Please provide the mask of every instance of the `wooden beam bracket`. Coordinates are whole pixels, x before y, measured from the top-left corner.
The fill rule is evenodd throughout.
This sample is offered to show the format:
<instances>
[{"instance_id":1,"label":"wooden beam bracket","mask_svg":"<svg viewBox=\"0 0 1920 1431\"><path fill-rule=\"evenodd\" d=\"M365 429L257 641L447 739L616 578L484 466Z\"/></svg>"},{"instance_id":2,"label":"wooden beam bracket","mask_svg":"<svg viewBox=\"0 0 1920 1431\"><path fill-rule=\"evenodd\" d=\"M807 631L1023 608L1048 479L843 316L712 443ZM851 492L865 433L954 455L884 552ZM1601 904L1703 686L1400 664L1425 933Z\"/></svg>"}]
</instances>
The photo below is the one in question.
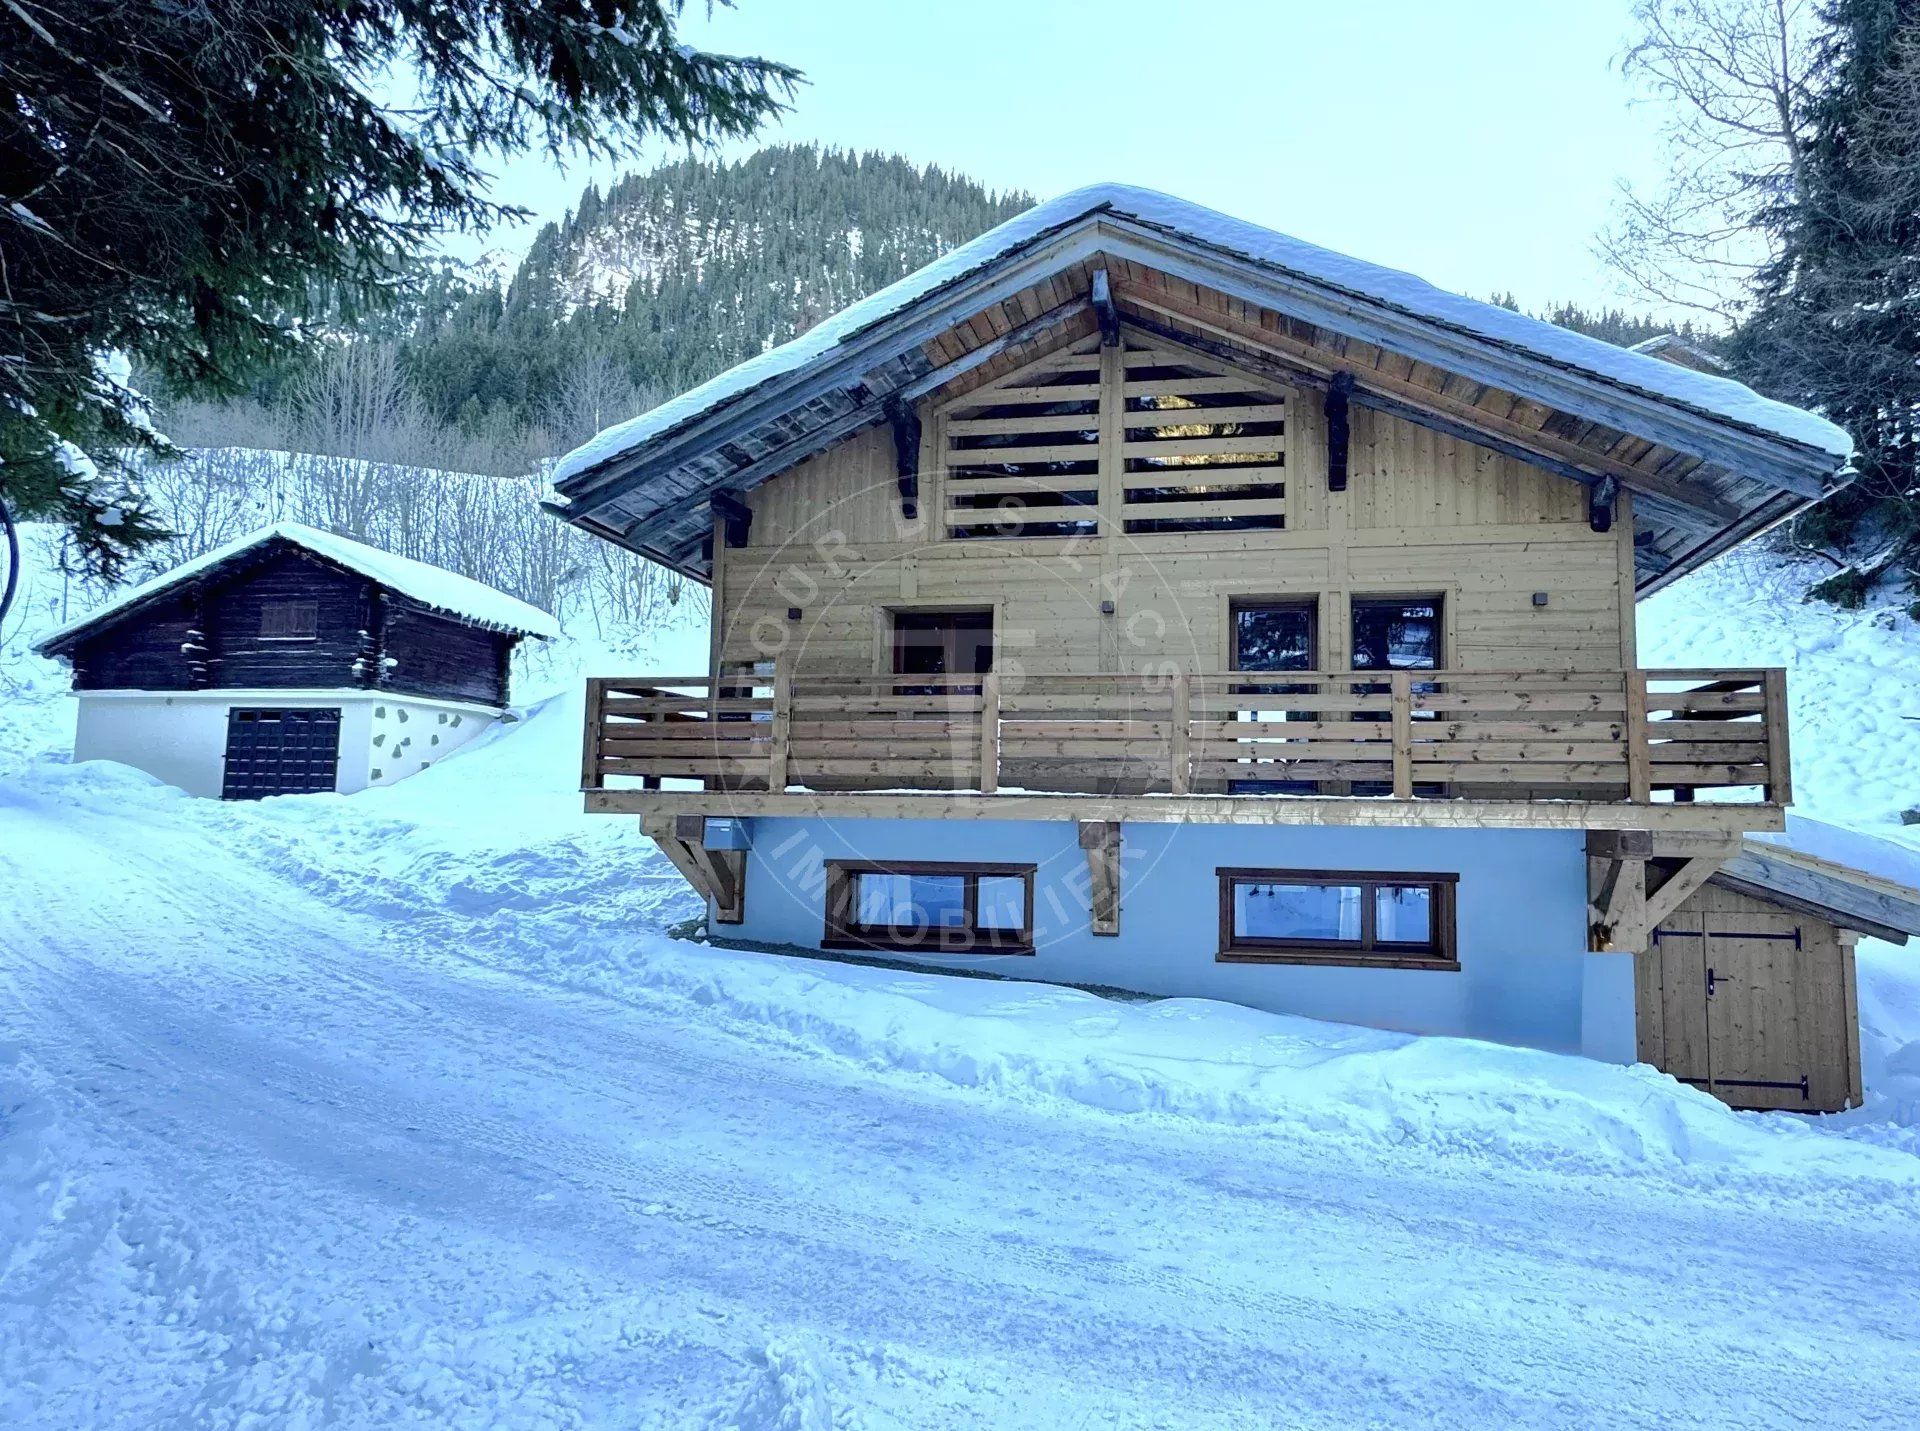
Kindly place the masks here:
<instances>
[{"instance_id":1,"label":"wooden beam bracket","mask_svg":"<svg viewBox=\"0 0 1920 1431\"><path fill-rule=\"evenodd\" d=\"M1112 937L1119 935L1121 826L1117 821L1082 821L1078 823L1079 844L1086 852L1090 874L1091 931L1095 936Z\"/></svg>"},{"instance_id":2,"label":"wooden beam bracket","mask_svg":"<svg viewBox=\"0 0 1920 1431\"><path fill-rule=\"evenodd\" d=\"M680 814L655 817L643 821L642 828L689 883L712 905L717 923L739 924L744 921L745 850L714 850L705 848L705 816Z\"/></svg>"},{"instance_id":3,"label":"wooden beam bracket","mask_svg":"<svg viewBox=\"0 0 1920 1431\"><path fill-rule=\"evenodd\" d=\"M1350 406L1356 385L1352 372L1342 370L1334 374L1328 384L1323 403L1327 424L1327 481L1329 491L1347 491L1350 459Z\"/></svg>"},{"instance_id":4,"label":"wooden beam bracket","mask_svg":"<svg viewBox=\"0 0 1920 1431\"><path fill-rule=\"evenodd\" d=\"M1116 347L1120 341L1120 316L1113 297L1108 271L1102 267L1093 273L1090 288L1090 300L1097 317L1102 347Z\"/></svg>"},{"instance_id":5,"label":"wooden beam bracket","mask_svg":"<svg viewBox=\"0 0 1920 1431\"><path fill-rule=\"evenodd\" d=\"M725 539L727 547L736 548L747 546L754 517L751 508L737 491L723 489L713 493L710 499L710 506L715 515L723 520L725 527Z\"/></svg>"},{"instance_id":6,"label":"wooden beam bracket","mask_svg":"<svg viewBox=\"0 0 1920 1431\"><path fill-rule=\"evenodd\" d=\"M910 520L917 518L919 492L918 477L919 455L922 439L922 423L911 404L895 400L885 404L885 415L891 429L895 452L897 483L903 519Z\"/></svg>"},{"instance_id":7,"label":"wooden beam bracket","mask_svg":"<svg viewBox=\"0 0 1920 1431\"><path fill-rule=\"evenodd\" d=\"M1608 474L1601 477L1588 488L1588 521L1591 530L1599 535L1612 531L1621 485L1617 476Z\"/></svg>"}]
</instances>

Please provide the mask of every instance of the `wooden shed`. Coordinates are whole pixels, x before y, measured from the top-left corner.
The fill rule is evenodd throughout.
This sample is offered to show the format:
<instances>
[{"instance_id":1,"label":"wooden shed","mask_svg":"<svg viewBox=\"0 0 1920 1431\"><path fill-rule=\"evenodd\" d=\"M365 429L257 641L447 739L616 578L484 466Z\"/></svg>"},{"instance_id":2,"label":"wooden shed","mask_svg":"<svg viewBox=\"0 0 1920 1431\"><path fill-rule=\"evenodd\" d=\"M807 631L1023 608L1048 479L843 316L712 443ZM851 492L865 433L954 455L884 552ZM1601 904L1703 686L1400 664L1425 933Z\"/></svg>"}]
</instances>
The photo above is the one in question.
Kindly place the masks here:
<instances>
[{"instance_id":1,"label":"wooden shed","mask_svg":"<svg viewBox=\"0 0 1920 1431\"><path fill-rule=\"evenodd\" d=\"M489 728L509 705L511 650L524 637L551 638L559 632L551 615L474 580L314 528L282 523L247 535L126 591L42 640L39 652L70 661L78 704L75 759L110 759L141 768L193 794L237 798L324 791L348 793L417 773Z\"/></svg>"},{"instance_id":2,"label":"wooden shed","mask_svg":"<svg viewBox=\"0 0 1920 1431\"><path fill-rule=\"evenodd\" d=\"M1920 930L1920 891L1771 842L1748 839L1739 853L1654 927L1649 945L1636 959L1639 1057L1739 1108L1829 1113L1861 1104L1863 1088L1854 946L1863 935L1901 944Z\"/></svg>"}]
</instances>

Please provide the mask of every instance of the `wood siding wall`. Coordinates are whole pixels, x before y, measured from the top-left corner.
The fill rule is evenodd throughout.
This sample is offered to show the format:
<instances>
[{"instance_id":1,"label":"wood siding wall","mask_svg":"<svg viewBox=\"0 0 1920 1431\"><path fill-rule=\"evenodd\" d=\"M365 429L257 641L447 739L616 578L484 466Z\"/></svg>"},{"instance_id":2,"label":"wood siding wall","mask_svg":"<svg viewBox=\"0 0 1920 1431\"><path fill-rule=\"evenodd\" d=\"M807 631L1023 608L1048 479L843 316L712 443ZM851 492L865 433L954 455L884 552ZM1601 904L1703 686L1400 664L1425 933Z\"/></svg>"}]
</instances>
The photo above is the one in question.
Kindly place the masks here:
<instances>
[{"instance_id":1,"label":"wood siding wall","mask_svg":"<svg viewBox=\"0 0 1920 1431\"><path fill-rule=\"evenodd\" d=\"M924 429L918 517L902 519L891 431L872 428L752 491L754 518L747 546L717 549L718 658L730 666L788 654L796 674L869 674L883 669L890 609L988 606L995 609L1002 661L1058 672L1228 668L1227 603L1242 596L1314 596L1320 600L1321 667L1341 670L1349 662L1348 602L1355 594L1440 595L1446 600L1446 665L1460 670L1606 670L1633 664L1630 513L1604 536L1590 531L1581 485L1496 453L1369 410L1353 409L1349 490L1327 490L1325 420L1317 393L1289 392L1286 530L1085 537L947 540L933 534L942 505L940 407L931 399L919 410Z\"/></svg>"},{"instance_id":2,"label":"wood siding wall","mask_svg":"<svg viewBox=\"0 0 1920 1431\"><path fill-rule=\"evenodd\" d=\"M74 649L76 690L345 689L372 685L356 668L373 615L367 580L288 550L240 570L216 575L202 588L189 587L94 634ZM508 698L508 657L515 638L453 622L390 592L386 598L386 654L394 660L377 687L394 693L504 705ZM271 640L262 637L262 608L276 601L311 602L316 610L316 634L313 640ZM197 683L186 647L195 628L203 630L208 678Z\"/></svg>"}]
</instances>

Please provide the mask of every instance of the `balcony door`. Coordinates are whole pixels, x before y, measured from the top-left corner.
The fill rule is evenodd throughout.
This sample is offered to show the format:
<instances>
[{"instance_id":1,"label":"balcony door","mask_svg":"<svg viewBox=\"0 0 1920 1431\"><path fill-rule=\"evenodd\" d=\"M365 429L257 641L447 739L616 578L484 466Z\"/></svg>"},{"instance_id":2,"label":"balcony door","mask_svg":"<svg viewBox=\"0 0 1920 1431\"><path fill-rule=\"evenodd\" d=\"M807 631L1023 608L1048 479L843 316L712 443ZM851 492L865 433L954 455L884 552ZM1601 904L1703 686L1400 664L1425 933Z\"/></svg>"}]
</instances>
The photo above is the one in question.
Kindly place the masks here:
<instances>
[{"instance_id":1,"label":"balcony door","mask_svg":"<svg viewBox=\"0 0 1920 1431\"><path fill-rule=\"evenodd\" d=\"M1317 601L1310 599L1236 599L1230 603L1232 669L1250 673L1310 672L1319 666L1319 629ZM1238 695L1261 698L1250 702L1235 713L1238 721L1267 723L1317 719L1317 712L1290 712L1283 708L1285 695L1312 692L1315 686L1281 681L1248 682L1234 687ZM1315 782L1288 780L1234 779L1228 781L1229 793L1314 795L1320 789ZM1259 753L1284 758L1286 745L1271 745ZM1257 763L1248 762L1251 769L1261 768Z\"/></svg>"},{"instance_id":2,"label":"balcony door","mask_svg":"<svg viewBox=\"0 0 1920 1431\"><path fill-rule=\"evenodd\" d=\"M1356 597L1351 604L1351 666L1358 672L1437 671L1444 667L1444 611L1441 597ZM1376 796L1392 794L1392 782L1354 781L1351 794ZM1412 790L1416 796L1439 797L1446 793L1443 783L1416 782ZM1355 690L1378 694L1390 689L1384 683L1356 684ZM1414 693L1432 693L1438 689L1436 682L1413 681ZM1386 714L1361 714L1360 720L1388 720ZM1415 712L1415 720L1434 720L1434 712Z\"/></svg>"},{"instance_id":3,"label":"balcony door","mask_svg":"<svg viewBox=\"0 0 1920 1431\"><path fill-rule=\"evenodd\" d=\"M892 613L892 670L896 676L945 676L982 675L992 671L994 650L993 615L991 609L956 609L936 611L896 611ZM980 686L957 686L941 681L918 687L909 681L897 686L897 694L931 694L950 689L977 695Z\"/></svg>"}]
</instances>

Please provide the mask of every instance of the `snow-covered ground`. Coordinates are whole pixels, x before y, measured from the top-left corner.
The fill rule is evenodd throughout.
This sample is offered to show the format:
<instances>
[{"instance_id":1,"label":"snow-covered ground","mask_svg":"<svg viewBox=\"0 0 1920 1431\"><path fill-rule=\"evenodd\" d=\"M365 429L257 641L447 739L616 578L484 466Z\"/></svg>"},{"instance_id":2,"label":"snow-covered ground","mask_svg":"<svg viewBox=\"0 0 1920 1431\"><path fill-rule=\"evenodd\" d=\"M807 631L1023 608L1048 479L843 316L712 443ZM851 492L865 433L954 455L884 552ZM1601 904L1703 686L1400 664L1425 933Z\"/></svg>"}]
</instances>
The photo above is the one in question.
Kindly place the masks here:
<instances>
[{"instance_id":1,"label":"snow-covered ground","mask_svg":"<svg viewBox=\"0 0 1920 1431\"><path fill-rule=\"evenodd\" d=\"M581 709L565 648L522 676L528 717L392 789L234 805L188 799L120 766L67 764L57 675L10 644L0 664L0 1425L45 1427L502 1425L792 1428L1369 1425L1911 1425L1919 1421L1920 1098L1830 1120L1738 1114L1655 1073L1453 1040L1408 1038L1190 1001L1115 1003L1077 992L712 950L665 936L695 902L629 821L582 817L572 786ZM1863 1005L1875 1008L1868 1080L1920 1079L1920 987L1902 950L1863 959ZM1897 782L1901 754L1845 766L1804 723L1838 715L1797 696L1802 794L1817 803L1832 770ZM1865 640L1824 642L1798 611L1796 661L1882 696ZM1674 606L1646 619L1692 663L1761 657L1708 646L1740 633ZM1841 792L1816 810L1877 831L1892 817Z\"/></svg>"}]
</instances>

